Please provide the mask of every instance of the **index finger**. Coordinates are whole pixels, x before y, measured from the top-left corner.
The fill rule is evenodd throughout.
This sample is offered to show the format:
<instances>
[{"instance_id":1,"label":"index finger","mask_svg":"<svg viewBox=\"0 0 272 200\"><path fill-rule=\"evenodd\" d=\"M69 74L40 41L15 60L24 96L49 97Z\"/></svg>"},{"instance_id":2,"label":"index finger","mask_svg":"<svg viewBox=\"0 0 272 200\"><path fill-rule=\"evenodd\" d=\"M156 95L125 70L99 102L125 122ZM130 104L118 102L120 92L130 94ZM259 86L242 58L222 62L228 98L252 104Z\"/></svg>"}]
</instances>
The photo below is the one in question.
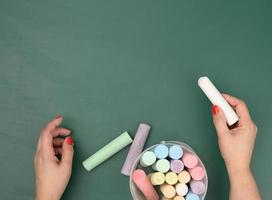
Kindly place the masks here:
<instances>
[{"instance_id":1,"label":"index finger","mask_svg":"<svg viewBox=\"0 0 272 200\"><path fill-rule=\"evenodd\" d=\"M246 123L252 120L251 119L251 118L247 107L245 103L245 102L238 98L227 94L222 94L228 103L234 108L236 112L239 117L239 121L242 123Z\"/></svg>"},{"instance_id":2,"label":"index finger","mask_svg":"<svg viewBox=\"0 0 272 200\"><path fill-rule=\"evenodd\" d=\"M40 147L38 148L43 148L45 153L53 154L54 153L53 146L53 137L52 132L60 125L63 120L64 119L60 116L59 116L50 121L42 131L39 141L39 143Z\"/></svg>"},{"instance_id":3,"label":"index finger","mask_svg":"<svg viewBox=\"0 0 272 200\"><path fill-rule=\"evenodd\" d=\"M48 123L44 129L45 132L49 132L49 133L53 131L54 129L60 125L63 120L63 117L62 116L58 116L56 117Z\"/></svg>"}]
</instances>

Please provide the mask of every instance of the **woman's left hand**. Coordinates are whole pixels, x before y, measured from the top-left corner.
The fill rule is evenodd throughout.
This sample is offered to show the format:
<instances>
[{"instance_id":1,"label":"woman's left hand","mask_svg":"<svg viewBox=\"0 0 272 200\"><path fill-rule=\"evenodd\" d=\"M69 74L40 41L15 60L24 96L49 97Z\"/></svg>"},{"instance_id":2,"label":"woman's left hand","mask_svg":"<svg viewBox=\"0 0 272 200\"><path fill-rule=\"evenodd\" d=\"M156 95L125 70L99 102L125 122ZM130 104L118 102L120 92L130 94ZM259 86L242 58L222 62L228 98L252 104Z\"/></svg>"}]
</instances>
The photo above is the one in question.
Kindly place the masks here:
<instances>
[{"instance_id":1,"label":"woman's left hand","mask_svg":"<svg viewBox=\"0 0 272 200\"><path fill-rule=\"evenodd\" d=\"M45 128L41 132L37 147L34 164L35 164L36 178L36 200L59 200L61 197L69 181L71 175L73 158L74 151L73 148L73 140L71 136L67 136L71 134L70 130L60 127L59 126L63 120L64 117L58 116L47 124ZM58 159L57 155L61 155L61 159ZM66 137L65 139L58 136Z\"/></svg>"}]
</instances>

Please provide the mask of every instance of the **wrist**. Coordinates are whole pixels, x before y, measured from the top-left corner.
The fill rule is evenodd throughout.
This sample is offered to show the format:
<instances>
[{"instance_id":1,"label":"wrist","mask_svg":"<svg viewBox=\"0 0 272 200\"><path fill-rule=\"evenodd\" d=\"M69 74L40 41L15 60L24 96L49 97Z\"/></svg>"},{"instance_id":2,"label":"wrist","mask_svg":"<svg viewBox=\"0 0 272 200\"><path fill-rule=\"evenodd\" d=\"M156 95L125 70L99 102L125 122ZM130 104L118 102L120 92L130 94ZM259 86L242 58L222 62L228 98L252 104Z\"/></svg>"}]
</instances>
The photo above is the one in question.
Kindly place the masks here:
<instances>
[{"instance_id":1,"label":"wrist","mask_svg":"<svg viewBox=\"0 0 272 200\"><path fill-rule=\"evenodd\" d=\"M61 199L54 196L55 195L45 194L37 193L36 196L36 198L34 199L39 200L59 200Z\"/></svg>"},{"instance_id":2,"label":"wrist","mask_svg":"<svg viewBox=\"0 0 272 200\"><path fill-rule=\"evenodd\" d=\"M227 165L227 170L229 175L230 181L235 180L237 178L241 178L249 176L251 176L252 173L250 167L248 166L233 167L229 166L229 168Z\"/></svg>"},{"instance_id":3,"label":"wrist","mask_svg":"<svg viewBox=\"0 0 272 200\"><path fill-rule=\"evenodd\" d=\"M229 176L242 174L246 174L250 172L251 172L250 166L250 162L243 160L245 159L236 158L234 159L230 159L232 160L227 159L223 159L225 160L225 163Z\"/></svg>"}]
</instances>

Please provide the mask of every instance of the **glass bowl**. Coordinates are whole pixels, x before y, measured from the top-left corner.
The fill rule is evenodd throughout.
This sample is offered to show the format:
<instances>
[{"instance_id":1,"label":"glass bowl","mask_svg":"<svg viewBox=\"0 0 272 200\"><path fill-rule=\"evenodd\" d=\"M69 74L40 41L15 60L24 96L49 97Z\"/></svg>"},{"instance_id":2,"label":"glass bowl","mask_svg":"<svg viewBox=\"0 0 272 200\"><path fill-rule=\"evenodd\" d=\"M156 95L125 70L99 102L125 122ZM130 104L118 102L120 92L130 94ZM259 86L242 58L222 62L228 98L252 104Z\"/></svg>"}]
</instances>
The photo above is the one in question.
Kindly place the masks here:
<instances>
[{"instance_id":1,"label":"glass bowl","mask_svg":"<svg viewBox=\"0 0 272 200\"><path fill-rule=\"evenodd\" d=\"M142 169L147 172L146 168L142 167L139 163L140 159L145 152L148 151L153 151L154 149L158 144L156 144L144 150L137 158L134 163L131 171L129 183L130 183L130 188L131 194L134 200L145 200L145 197L133 182L132 179L132 173L137 169ZM198 165L202 167L203 168L205 172L205 176L203 180L201 181L205 183L206 188L204 193L200 195L199 194L200 200L204 200L207 192L208 186L208 178L206 169L204 165L201 160L195 152L190 146L183 142L177 141L163 141L159 143L162 144L163 144L169 147L173 145L178 145L183 149L184 153L190 153L195 155L198 159Z\"/></svg>"}]
</instances>

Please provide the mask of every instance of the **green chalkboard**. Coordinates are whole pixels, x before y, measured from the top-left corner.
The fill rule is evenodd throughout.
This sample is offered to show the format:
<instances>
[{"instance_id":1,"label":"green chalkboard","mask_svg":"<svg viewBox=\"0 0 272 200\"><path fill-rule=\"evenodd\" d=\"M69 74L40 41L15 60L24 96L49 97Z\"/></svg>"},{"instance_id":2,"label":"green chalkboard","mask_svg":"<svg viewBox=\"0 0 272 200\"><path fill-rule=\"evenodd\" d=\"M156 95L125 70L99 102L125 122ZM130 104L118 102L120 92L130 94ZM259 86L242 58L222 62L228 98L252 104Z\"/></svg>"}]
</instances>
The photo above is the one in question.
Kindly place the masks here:
<instances>
[{"instance_id":1,"label":"green chalkboard","mask_svg":"<svg viewBox=\"0 0 272 200\"><path fill-rule=\"evenodd\" d=\"M143 0L136 1L120 0L111 1L97 0L50 0L46 1L30 0L0 0L0 188L0 198L7 200L27 200L35 198L33 158L40 130L46 122L58 114L65 116L64 125L73 131L75 142L75 154L72 179L62 199L69 200L76 199L85 200L89 199L102 200L106 199L126 200L131 199L127 177L120 174L120 170L127 153L128 147L91 172L86 172L81 165L81 161L124 131L128 131L133 137L139 122L146 122L152 125L152 131L147 143L146 148L163 140L180 140L192 146L206 165L209 177L208 200L228 200L228 179L225 167L219 151L210 112L210 103L197 86L198 76L208 75L221 90L244 99L247 103L259 129L252 166L264 200L271 199L272 167L271 151L272 131L271 121L272 109L271 77L272 69L272 2L267 0L230 0L226 1L210 0L203 1L191 0L159 0L155 1Z\"/></svg>"}]
</instances>

